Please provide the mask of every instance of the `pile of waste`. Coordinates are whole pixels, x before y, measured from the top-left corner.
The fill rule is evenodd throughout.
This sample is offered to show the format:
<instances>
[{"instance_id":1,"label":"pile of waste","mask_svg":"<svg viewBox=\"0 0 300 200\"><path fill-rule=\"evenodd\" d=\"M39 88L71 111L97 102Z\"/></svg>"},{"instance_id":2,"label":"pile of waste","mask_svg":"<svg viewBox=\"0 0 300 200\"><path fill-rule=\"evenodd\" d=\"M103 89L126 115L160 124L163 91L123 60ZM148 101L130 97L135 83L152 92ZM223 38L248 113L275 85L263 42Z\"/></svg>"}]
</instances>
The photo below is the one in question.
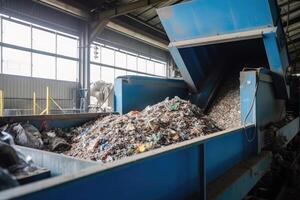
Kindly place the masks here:
<instances>
[{"instance_id":1,"label":"pile of waste","mask_svg":"<svg viewBox=\"0 0 300 200\"><path fill-rule=\"evenodd\" d=\"M202 110L188 101L183 100L178 97L171 99L167 99L155 105L146 107L143 111L133 111L124 115L109 115L92 123L86 124L78 128L77 132L81 132L78 136L73 138L71 149L64 154L84 159L98 160L104 163L116 160L125 157L140 153L153 149L191 139L222 130L216 126L214 121L207 116L203 114Z\"/></svg>"},{"instance_id":2,"label":"pile of waste","mask_svg":"<svg viewBox=\"0 0 300 200\"><path fill-rule=\"evenodd\" d=\"M71 147L69 143L71 142L72 132L66 133L68 132L64 132L60 129L50 130L51 131L46 130L41 133L37 128L30 124L26 123L15 123L11 124L8 124L0 128L0 132L8 133L13 139L15 143L15 144L27 147L29 147L37 149L46 150L56 152L60 152L68 150Z\"/></svg>"},{"instance_id":3,"label":"pile of waste","mask_svg":"<svg viewBox=\"0 0 300 200\"><path fill-rule=\"evenodd\" d=\"M216 99L213 103L210 110L208 115L211 119L215 121L217 126L224 130L230 128L237 127L241 125L240 110L240 98L239 81L238 77L239 75L239 71L237 72L233 72L233 74L231 74L223 81L221 86L218 91Z\"/></svg>"},{"instance_id":4,"label":"pile of waste","mask_svg":"<svg viewBox=\"0 0 300 200\"><path fill-rule=\"evenodd\" d=\"M38 170L38 168L33 165L33 162L30 156L26 156L12 146L13 144L14 146L14 141L11 135L5 132L0 132L0 191L14 187L19 186L20 177L25 177L30 175Z\"/></svg>"},{"instance_id":5,"label":"pile of waste","mask_svg":"<svg viewBox=\"0 0 300 200\"><path fill-rule=\"evenodd\" d=\"M87 123L79 127L73 128L69 130L57 129L50 130L46 127L40 127L40 130L28 123L18 123L10 124L0 128L1 132L9 133L16 144L28 147L61 153L71 156L83 159L96 160L105 163L150 150L202 136L239 125L240 121L239 98L239 90L237 85L232 84L224 84L224 88L221 88L219 94L208 115L205 115L199 107L177 97L170 99L168 98L157 104L147 107L142 111L132 111L124 115L118 115L112 114Z\"/></svg>"}]
</instances>

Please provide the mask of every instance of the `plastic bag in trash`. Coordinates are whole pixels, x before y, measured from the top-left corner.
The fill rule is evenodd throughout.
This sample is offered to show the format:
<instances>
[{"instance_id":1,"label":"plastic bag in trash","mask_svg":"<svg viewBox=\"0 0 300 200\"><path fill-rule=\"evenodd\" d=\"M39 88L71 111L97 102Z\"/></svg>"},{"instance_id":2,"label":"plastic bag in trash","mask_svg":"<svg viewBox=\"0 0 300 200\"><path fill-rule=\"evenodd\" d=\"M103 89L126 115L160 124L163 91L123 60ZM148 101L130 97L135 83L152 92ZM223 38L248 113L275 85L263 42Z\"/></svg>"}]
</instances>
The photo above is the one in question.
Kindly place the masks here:
<instances>
[{"instance_id":1,"label":"plastic bag in trash","mask_svg":"<svg viewBox=\"0 0 300 200\"><path fill-rule=\"evenodd\" d=\"M13 135L11 135L8 133L4 131L3 130L0 134L0 139L1 141L6 143L10 145L14 145L15 143L14 144L14 140L12 136Z\"/></svg>"},{"instance_id":2,"label":"plastic bag in trash","mask_svg":"<svg viewBox=\"0 0 300 200\"><path fill-rule=\"evenodd\" d=\"M1 167L8 170L11 174L15 175L26 174L29 172L31 172L37 169L36 167L32 166L32 161L27 158L11 146L3 142L0 142L0 158L1 162L0 163L0 167ZM23 159L24 157L26 158L24 159Z\"/></svg>"},{"instance_id":3,"label":"plastic bag in trash","mask_svg":"<svg viewBox=\"0 0 300 200\"><path fill-rule=\"evenodd\" d=\"M19 163L19 158L17 154L17 153L13 147L3 142L0 142L0 167L7 169L11 166Z\"/></svg>"},{"instance_id":4,"label":"plastic bag in trash","mask_svg":"<svg viewBox=\"0 0 300 200\"><path fill-rule=\"evenodd\" d=\"M15 133L15 143L19 145L40 149L41 149L44 147L40 132L39 132L37 128L30 124L17 124L13 126L12 129Z\"/></svg>"},{"instance_id":5,"label":"plastic bag in trash","mask_svg":"<svg viewBox=\"0 0 300 200\"><path fill-rule=\"evenodd\" d=\"M0 191L11 188L18 186L19 184L15 177L10 174L7 170L0 167Z\"/></svg>"}]
</instances>

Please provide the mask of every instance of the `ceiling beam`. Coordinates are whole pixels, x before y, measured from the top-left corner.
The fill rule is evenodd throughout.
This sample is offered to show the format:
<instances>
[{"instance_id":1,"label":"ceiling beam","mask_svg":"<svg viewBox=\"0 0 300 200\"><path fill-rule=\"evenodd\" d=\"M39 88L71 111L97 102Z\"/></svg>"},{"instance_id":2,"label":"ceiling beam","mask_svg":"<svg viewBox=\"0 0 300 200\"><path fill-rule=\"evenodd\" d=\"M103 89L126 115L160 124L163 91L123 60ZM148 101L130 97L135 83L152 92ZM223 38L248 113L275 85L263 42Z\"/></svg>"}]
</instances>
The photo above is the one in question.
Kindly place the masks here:
<instances>
[{"instance_id":1,"label":"ceiling beam","mask_svg":"<svg viewBox=\"0 0 300 200\"><path fill-rule=\"evenodd\" d=\"M154 30L155 31L156 31L164 35L166 35L166 33L162 30L158 28L153 26L154 25L151 25L140 19L135 17L130 14L126 14L125 16L141 24Z\"/></svg>"},{"instance_id":2,"label":"ceiling beam","mask_svg":"<svg viewBox=\"0 0 300 200\"><path fill-rule=\"evenodd\" d=\"M112 30L120 33L147 44L154 46L163 50L168 50L168 42L166 41L161 40L158 38L154 38L147 35L147 33L142 33L135 31L133 27L128 27L128 25L124 25L124 24L112 21L110 21L107 23L107 27Z\"/></svg>"},{"instance_id":3,"label":"ceiling beam","mask_svg":"<svg viewBox=\"0 0 300 200\"><path fill-rule=\"evenodd\" d=\"M131 18L129 19L131 19L136 21L154 30L164 35L166 35L165 31L150 24L145 21L144 21L137 16L139 16L144 13L151 9L153 9L153 7L151 7L143 11L136 15L133 15L129 13L124 16ZM156 7L157 8L168 6L175 4L182 1L183 0L166 0L168 1L164 1L158 4ZM157 14L156 16L158 16Z\"/></svg>"},{"instance_id":4,"label":"ceiling beam","mask_svg":"<svg viewBox=\"0 0 300 200\"><path fill-rule=\"evenodd\" d=\"M152 5L158 3L166 1L164 0L140 0L135 2L122 5L112 9L101 12L99 14L97 18L98 18L98 20L95 25L92 25L92 27L90 29L89 41L90 43L95 40L95 39L97 36L104 28L110 19L114 18L115 17L129 13L138 9Z\"/></svg>"},{"instance_id":5,"label":"ceiling beam","mask_svg":"<svg viewBox=\"0 0 300 200\"><path fill-rule=\"evenodd\" d=\"M278 0L278 5L281 7L289 3L295 2L299 0Z\"/></svg>"},{"instance_id":6,"label":"ceiling beam","mask_svg":"<svg viewBox=\"0 0 300 200\"><path fill-rule=\"evenodd\" d=\"M132 3L128 3L117 7L109 10L103 11L105 12L100 12L99 16L99 20L101 20L103 18L108 18L115 17L129 13L141 8L145 7L162 2L167 1L165 0L140 0Z\"/></svg>"},{"instance_id":7,"label":"ceiling beam","mask_svg":"<svg viewBox=\"0 0 300 200\"><path fill-rule=\"evenodd\" d=\"M71 5L63 2L62 1L54 0L32 0L36 2L47 6L71 15L86 21L90 19L90 14L82 9Z\"/></svg>"},{"instance_id":8,"label":"ceiling beam","mask_svg":"<svg viewBox=\"0 0 300 200\"><path fill-rule=\"evenodd\" d=\"M288 5L280 7L281 11L281 16L287 15L289 11L290 13L295 11L299 8L300 4L300 2L292 2L294 3L290 3L290 5Z\"/></svg>"},{"instance_id":9,"label":"ceiling beam","mask_svg":"<svg viewBox=\"0 0 300 200\"><path fill-rule=\"evenodd\" d=\"M146 23L151 21L158 17L158 15L154 15L154 16L146 20Z\"/></svg>"},{"instance_id":10,"label":"ceiling beam","mask_svg":"<svg viewBox=\"0 0 300 200\"><path fill-rule=\"evenodd\" d=\"M100 33L105 27L122 34L128 36L153 46L166 50L167 46L166 41L161 41L160 38L156 38L153 36L149 36L145 33L139 30L132 30L135 28L123 25L125 24L117 23L117 21L112 22L111 23L109 19L104 19L100 22L101 26ZM83 20L88 21L92 18L91 17L90 13L84 10L80 10L79 8L72 6L57 0L34 0L34 1L55 9L70 15L74 16Z\"/></svg>"},{"instance_id":11,"label":"ceiling beam","mask_svg":"<svg viewBox=\"0 0 300 200\"><path fill-rule=\"evenodd\" d=\"M283 22L287 23L287 20L291 21L299 17L300 15L300 10L295 10L294 12L290 12L289 17L288 15L284 15L281 17L282 21L285 21Z\"/></svg>"},{"instance_id":12,"label":"ceiling beam","mask_svg":"<svg viewBox=\"0 0 300 200\"><path fill-rule=\"evenodd\" d=\"M296 30L300 28L300 22L296 23L294 23L289 25L288 31L290 32ZM288 27L284 26L285 29Z\"/></svg>"}]
</instances>

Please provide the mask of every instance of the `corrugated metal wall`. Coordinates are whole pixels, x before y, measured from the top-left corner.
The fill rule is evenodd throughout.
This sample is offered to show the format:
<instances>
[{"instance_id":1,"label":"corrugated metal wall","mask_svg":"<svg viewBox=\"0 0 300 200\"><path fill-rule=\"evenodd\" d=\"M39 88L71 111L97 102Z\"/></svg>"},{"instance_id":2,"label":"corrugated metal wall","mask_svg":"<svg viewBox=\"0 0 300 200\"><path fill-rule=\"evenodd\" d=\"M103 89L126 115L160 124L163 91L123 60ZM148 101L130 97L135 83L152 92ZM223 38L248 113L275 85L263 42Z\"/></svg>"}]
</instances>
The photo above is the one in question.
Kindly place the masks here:
<instances>
[{"instance_id":1,"label":"corrugated metal wall","mask_svg":"<svg viewBox=\"0 0 300 200\"><path fill-rule=\"evenodd\" d=\"M36 92L37 102L44 110L45 106L46 92L46 87L49 86L50 92L51 97L55 99L55 100L61 107L66 108L73 108L76 106L76 102L75 98L76 90L79 86L78 83L74 82L63 81L44 79L28 77L0 74L0 89L4 91L4 109L31 109L32 107L33 92ZM57 109L53 103L52 104L52 108Z\"/></svg>"}]
</instances>

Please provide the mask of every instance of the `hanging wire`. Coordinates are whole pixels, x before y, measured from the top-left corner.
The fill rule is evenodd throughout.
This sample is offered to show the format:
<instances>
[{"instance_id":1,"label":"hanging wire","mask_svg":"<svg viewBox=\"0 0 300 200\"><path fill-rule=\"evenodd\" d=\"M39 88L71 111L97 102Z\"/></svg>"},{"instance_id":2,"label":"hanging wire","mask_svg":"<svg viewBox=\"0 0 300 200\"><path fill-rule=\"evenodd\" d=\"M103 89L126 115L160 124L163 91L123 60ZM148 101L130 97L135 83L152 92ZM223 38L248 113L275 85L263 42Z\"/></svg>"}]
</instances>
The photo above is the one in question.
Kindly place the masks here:
<instances>
[{"instance_id":1,"label":"hanging wire","mask_svg":"<svg viewBox=\"0 0 300 200\"><path fill-rule=\"evenodd\" d=\"M254 95L252 99L250 107L244 119L243 124L243 129L246 136L247 140L249 143L253 142L256 138L256 134L254 131L254 134L252 138L250 138L247 132L246 125L246 121L250 115L251 111L252 112L254 105L257 94L258 87L259 85L259 81L256 82L256 83Z\"/></svg>"}]
</instances>

